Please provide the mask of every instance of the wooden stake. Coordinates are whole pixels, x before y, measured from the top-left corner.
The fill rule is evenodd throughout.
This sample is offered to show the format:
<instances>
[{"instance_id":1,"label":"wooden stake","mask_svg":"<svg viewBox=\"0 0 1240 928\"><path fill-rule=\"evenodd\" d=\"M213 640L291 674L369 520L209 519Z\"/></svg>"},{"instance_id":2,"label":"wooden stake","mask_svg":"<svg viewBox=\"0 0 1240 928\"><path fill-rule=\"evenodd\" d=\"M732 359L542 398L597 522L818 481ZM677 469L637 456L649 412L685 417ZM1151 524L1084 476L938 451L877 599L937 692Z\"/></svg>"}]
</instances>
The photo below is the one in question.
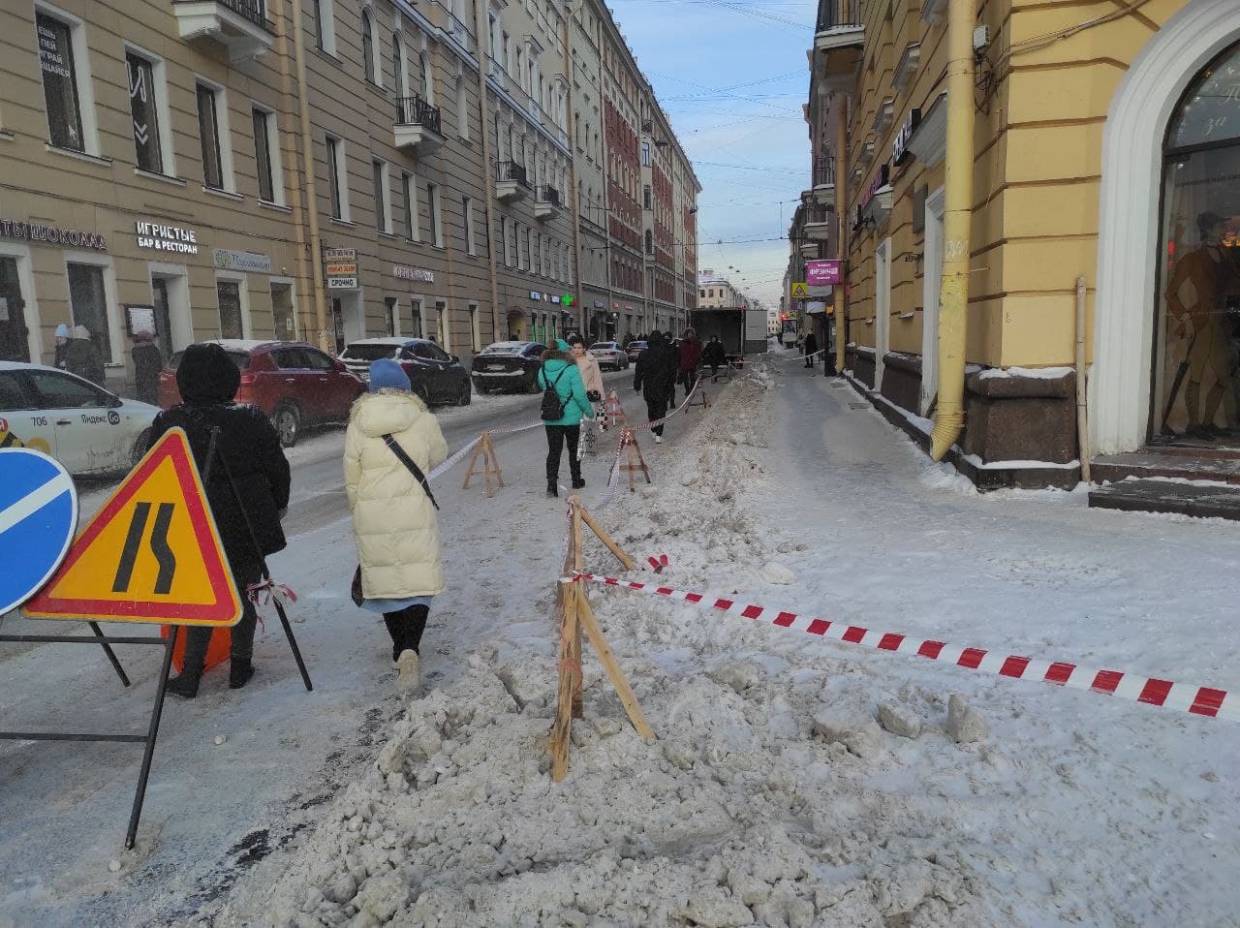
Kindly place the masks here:
<instances>
[{"instance_id":1,"label":"wooden stake","mask_svg":"<svg viewBox=\"0 0 1240 928\"><path fill-rule=\"evenodd\" d=\"M502 473L491 435L490 431L484 431L481 435L480 440L471 453L462 489L468 489L472 478L481 474L484 478L487 498L493 497L497 489L505 486ZM476 466L480 455L484 466L479 470Z\"/></svg>"},{"instance_id":2,"label":"wooden stake","mask_svg":"<svg viewBox=\"0 0 1240 928\"><path fill-rule=\"evenodd\" d=\"M613 554L627 570L632 570L637 566L635 560L623 550L597 522L587 510L579 508L580 517L599 539ZM581 570L581 566L577 566L576 570Z\"/></svg>"},{"instance_id":3,"label":"wooden stake","mask_svg":"<svg viewBox=\"0 0 1240 928\"><path fill-rule=\"evenodd\" d=\"M705 409L709 409L711 405L708 398L705 387L702 382L702 378L699 378L697 385L697 391L694 397L691 397L687 407L701 406Z\"/></svg>"},{"instance_id":4,"label":"wooden stake","mask_svg":"<svg viewBox=\"0 0 1240 928\"><path fill-rule=\"evenodd\" d=\"M621 444L624 459L620 465L620 471L628 474L630 492L635 492L635 474L639 472L644 476L647 483L652 483L652 479L637 442L633 429L625 427L622 433Z\"/></svg>"},{"instance_id":5,"label":"wooden stake","mask_svg":"<svg viewBox=\"0 0 1240 928\"><path fill-rule=\"evenodd\" d=\"M559 668L556 717L552 727L550 743L552 759L552 777L558 783L567 775L569 747L573 714L574 693L580 674L579 665L574 665L571 653L571 641L578 633L578 601L573 589L581 584L560 584L564 609L559 648Z\"/></svg>"},{"instance_id":6,"label":"wooden stake","mask_svg":"<svg viewBox=\"0 0 1240 928\"><path fill-rule=\"evenodd\" d=\"M578 719L584 719L583 698L583 681L580 624L574 621L570 637L570 662L575 671L575 684L572 697L572 717ZM584 512L578 496L572 496L570 500L571 522L571 539L570 546L573 572L581 572L584 566L582 521Z\"/></svg>"},{"instance_id":7,"label":"wooden stake","mask_svg":"<svg viewBox=\"0 0 1240 928\"><path fill-rule=\"evenodd\" d=\"M576 620L582 625L623 705L630 720L638 734L645 739L652 740L656 737L646 720L639 704L604 635L593 614L581 583L574 583L570 592L576 600Z\"/></svg>"}]
</instances>

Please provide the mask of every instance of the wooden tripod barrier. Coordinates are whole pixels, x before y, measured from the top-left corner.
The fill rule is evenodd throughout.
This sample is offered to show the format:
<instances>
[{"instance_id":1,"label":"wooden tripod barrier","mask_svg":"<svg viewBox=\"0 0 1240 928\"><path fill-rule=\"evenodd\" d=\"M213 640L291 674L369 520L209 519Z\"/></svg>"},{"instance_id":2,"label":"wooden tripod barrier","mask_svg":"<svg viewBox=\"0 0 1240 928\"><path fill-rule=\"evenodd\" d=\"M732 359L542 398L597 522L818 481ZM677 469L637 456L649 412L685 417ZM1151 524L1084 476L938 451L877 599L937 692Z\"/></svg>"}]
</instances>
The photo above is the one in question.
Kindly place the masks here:
<instances>
[{"instance_id":1,"label":"wooden tripod barrier","mask_svg":"<svg viewBox=\"0 0 1240 928\"><path fill-rule=\"evenodd\" d=\"M605 414L609 420L620 428L624 428L627 424L627 419L621 402L616 391L612 390L608 395L604 407Z\"/></svg>"},{"instance_id":2,"label":"wooden tripod barrier","mask_svg":"<svg viewBox=\"0 0 1240 928\"><path fill-rule=\"evenodd\" d=\"M490 431L483 431L471 454L462 489L468 489L472 478L476 476L484 476L487 498L493 497L496 490L505 486L502 473L495 450ZM478 468L479 457L482 459L482 467Z\"/></svg>"},{"instance_id":3,"label":"wooden tripod barrier","mask_svg":"<svg viewBox=\"0 0 1240 928\"><path fill-rule=\"evenodd\" d=\"M703 378L699 377L696 385L697 389L694 395L687 404L687 408L695 406L700 406L705 409L709 409L711 405L707 396L706 390L703 382Z\"/></svg>"},{"instance_id":4,"label":"wooden tripod barrier","mask_svg":"<svg viewBox=\"0 0 1240 928\"><path fill-rule=\"evenodd\" d=\"M592 611L582 582L561 581L558 585L557 597L560 610L560 632L557 710L551 733L552 777L558 783L567 775L572 719L583 718L581 693L583 681L581 658L581 633L584 629L624 707L630 721L641 738L653 740L655 736ZM565 562L565 576L581 571L584 561L582 546L583 525L588 526L627 570L637 565L581 505L578 496L570 497L570 546Z\"/></svg>"},{"instance_id":5,"label":"wooden tripod barrier","mask_svg":"<svg viewBox=\"0 0 1240 928\"><path fill-rule=\"evenodd\" d=\"M644 477L647 484L652 483L650 473L639 446L633 429L625 427L621 434L621 456L620 471L628 475L629 489L631 493L635 491L635 475L640 472Z\"/></svg>"}]
</instances>

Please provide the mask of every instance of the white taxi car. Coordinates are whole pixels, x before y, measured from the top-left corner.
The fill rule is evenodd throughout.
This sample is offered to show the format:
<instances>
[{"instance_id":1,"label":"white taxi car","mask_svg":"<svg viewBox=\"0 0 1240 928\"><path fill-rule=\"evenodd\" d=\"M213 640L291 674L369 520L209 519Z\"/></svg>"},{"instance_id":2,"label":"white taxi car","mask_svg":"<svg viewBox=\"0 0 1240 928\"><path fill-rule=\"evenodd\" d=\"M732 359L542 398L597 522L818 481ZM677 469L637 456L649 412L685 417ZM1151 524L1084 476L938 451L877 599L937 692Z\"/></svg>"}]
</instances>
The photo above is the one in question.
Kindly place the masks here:
<instances>
[{"instance_id":1,"label":"white taxi car","mask_svg":"<svg viewBox=\"0 0 1240 928\"><path fill-rule=\"evenodd\" d=\"M45 452L58 459L72 475L96 475L128 470L144 453L151 423L160 408L139 401L122 398L75 375L47 366L18 362L0 361L0 446L11 443L10 435L25 445Z\"/></svg>"}]
</instances>

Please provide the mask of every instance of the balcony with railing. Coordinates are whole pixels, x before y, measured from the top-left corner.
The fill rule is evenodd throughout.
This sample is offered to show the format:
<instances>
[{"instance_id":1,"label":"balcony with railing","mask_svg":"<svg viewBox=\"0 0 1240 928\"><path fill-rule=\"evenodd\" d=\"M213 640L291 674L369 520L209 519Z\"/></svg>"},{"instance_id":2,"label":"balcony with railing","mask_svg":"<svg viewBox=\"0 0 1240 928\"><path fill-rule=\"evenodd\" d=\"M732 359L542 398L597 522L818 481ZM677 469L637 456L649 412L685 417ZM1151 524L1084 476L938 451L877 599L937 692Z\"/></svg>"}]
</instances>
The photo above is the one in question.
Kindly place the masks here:
<instances>
[{"instance_id":1,"label":"balcony with railing","mask_svg":"<svg viewBox=\"0 0 1240 928\"><path fill-rule=\"evenodd\" d=\"M228 51L230 60L235 62L254 58L271 50L274 43L274 35L266 16L266 0L172 0L172 9L177 22L179 36L186 40L208 39L223 45Z\"/></svg>"},{"instance_id":2,"label":"balcony with railing","mask_svg":"<svg viewBox=\"0 0 1240 928\"><path fill-rule=\"evenodd\" d=\"M544 185L538 188L538 195L534 210L536 219L543 220L551 219L558 215L561 210L561 197L558 189L549 185Z\"/></svg>"},{"instance_id":3,"label":"balcony with railing","mask_svg":"<svg viewBox=\"0 0 1240 928\"><path fill-rule=\"evenodd\" d=\"M469 54L474 54L473 35L472 31L467 24L448 11L447 16L447 21L444 31L451 39Z\"/></svg>"},{"instance_id":4,"label":"balcony with railing","mask_svg":"<svg viewBox=\"0 0 1240 928\"><path fill-rule=\"evenodd\" d=\"M531 191L526 168L522 165L514 161L504 161L497 164L496 197L502 202L516 202L526 197Z\"/></svg>"},{"instance_id":5,"label":"balcony with railing","mask_svg":"<svg viewBox=\"0 0 1240 928\"><path fill-rule=\"evenodd\" d=\"M836 49L853 47L860 48L864 40L864 28L861 12L861 0L820 0L815 37L815 51L820 52L829 52Z\"/></svg>"},{"instance_id":6,"label":"balcony with railing","mask_svg":"<svg viewBox=\"0 0 1240 928\"><path fill-rule=\"evenodd\" d=\"M833 208L835 204L835 166L834 159L828 155L819 155L813 160L812 175L812 187L808 190L803 192L803 199L827 208Z\"/></svg>"},{"instance_id":7,"label":"balcony with railing","mask_svg":"<svg viewBox=\"0 0 1240 928\"><path fill-rule=\"evenodd\" d=\"M394 143L396 147L423 154L437 150L444 142L441 121L441 111L419 96L400 97L396 101L396 114L394 126Z\"/></svg>"},{"instance_id":8,"label":"balcony with railing","mask_svg":"<svg viewBox=\"0 0 1240 928\"><path fill-rule=\"evenodd\" d=\"M823 242L827 241L835 224L833 213L822 206L812 205L806 211L802 232L804 240L815 242Z\"/></svg>"}]
</instances>

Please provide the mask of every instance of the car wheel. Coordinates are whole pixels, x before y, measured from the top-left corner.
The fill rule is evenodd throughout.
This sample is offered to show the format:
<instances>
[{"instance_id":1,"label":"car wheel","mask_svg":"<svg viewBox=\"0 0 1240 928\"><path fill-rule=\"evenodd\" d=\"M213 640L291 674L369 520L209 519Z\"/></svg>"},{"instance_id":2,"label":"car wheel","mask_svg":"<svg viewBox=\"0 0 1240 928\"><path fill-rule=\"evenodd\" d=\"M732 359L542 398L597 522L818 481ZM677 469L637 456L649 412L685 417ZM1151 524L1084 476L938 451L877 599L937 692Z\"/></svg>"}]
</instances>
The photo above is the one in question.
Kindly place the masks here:
<instances>
[{"instance_id":1,"label":"car wheel","mask_svg":"<svg viewBox=\"0 0 1240 928\"><path fill-rule=\"evenodd\" d=\"M425 385L420 383L412 385L412 392L421 399L428 408L430 407L430 400L428 391Z\"/></svg>"},{"instance_id":2,"label":"car wheel","mask_svg":"<svg viewBox=\"0 0 1240 928\"><path fill-rule=\"evenodd\" d=\"M457 406L467 406L471 404L472 398L472 391L469 381L465 381L462 385L461 389L458 395Z\"/></svg>"},{"instance_id":3,"label":"car wheel","mask_svg":"<svg viewBox=\"0 0 1240 928\"><path fill-rule=\"evenodd\" d=\"M131 451L130 460L131 467L136 466L145 454L147 450L150 440L151 431L149 428L144 430L135 441Z\"/></svg>"},{"instance_id":4,"label":"car wheel","mask_svg":"<svg viewBox=\"0 0 1240 928\"><path fill-rule=\"evenodd\" d=\"M283 447L293 447L299 438L301 423L301 415L296 405L289 401L280 405L273 414L272 421Z\"/></svg>"}]
</instances>

